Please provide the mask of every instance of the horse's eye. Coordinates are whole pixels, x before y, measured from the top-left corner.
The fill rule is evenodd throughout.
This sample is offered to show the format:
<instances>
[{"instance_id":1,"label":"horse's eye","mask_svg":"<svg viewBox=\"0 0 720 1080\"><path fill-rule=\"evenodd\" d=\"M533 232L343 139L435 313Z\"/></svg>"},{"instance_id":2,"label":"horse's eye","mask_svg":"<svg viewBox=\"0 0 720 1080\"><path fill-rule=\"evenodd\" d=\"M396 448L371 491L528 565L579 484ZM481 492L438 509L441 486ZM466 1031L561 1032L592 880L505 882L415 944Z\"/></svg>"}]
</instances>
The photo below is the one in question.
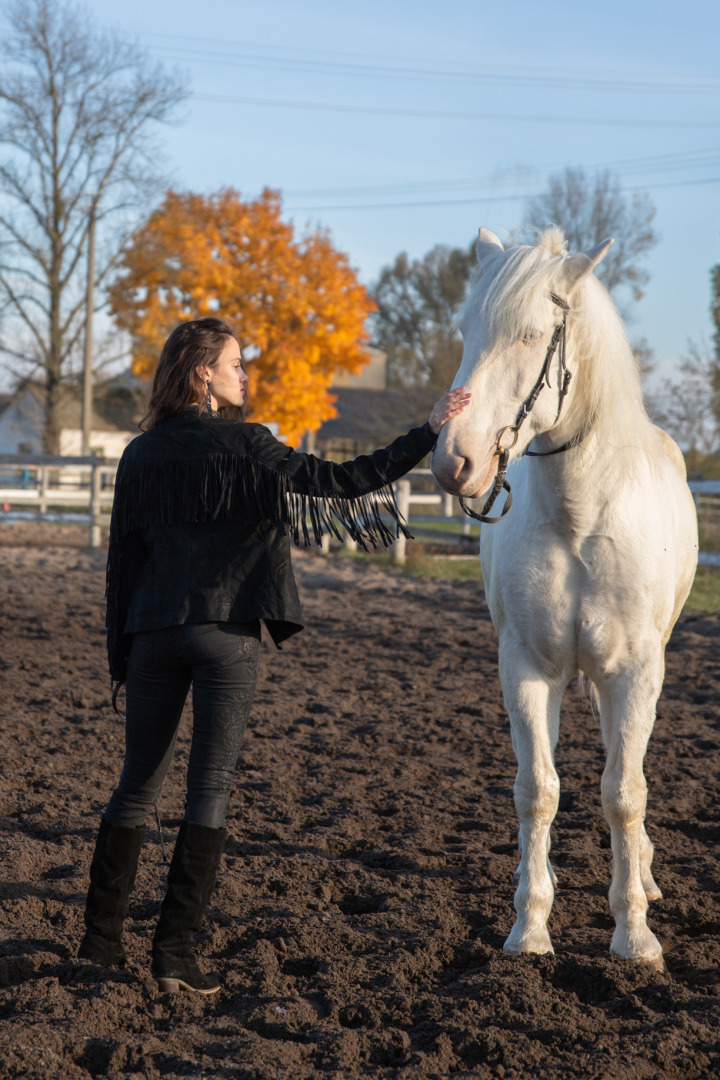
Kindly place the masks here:
<instances>
[{"instance_id":1,"label":"horse's eye","mask_svg":"<svg viewBox=\"0 0 720 1080\"><path fill-rule=\"evenodd\" d=\"M524 334L521 340L524 345L529 345L539 340L542 336L542 331L538 330L530 330Z\"/></svg>"}]
</instances>

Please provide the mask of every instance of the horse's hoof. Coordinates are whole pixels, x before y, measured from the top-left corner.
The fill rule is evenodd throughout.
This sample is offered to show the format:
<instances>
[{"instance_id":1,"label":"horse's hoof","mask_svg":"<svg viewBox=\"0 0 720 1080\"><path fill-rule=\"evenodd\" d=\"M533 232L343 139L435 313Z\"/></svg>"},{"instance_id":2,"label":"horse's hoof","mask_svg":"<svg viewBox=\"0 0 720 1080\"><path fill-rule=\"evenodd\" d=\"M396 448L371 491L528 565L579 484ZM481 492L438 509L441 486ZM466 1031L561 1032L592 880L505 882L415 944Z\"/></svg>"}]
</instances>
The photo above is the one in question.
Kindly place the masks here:
<instances>
[{"instance_id":1,"label":"horse's hoof","mask_svg":"<svg viewBox=\"0 0 720 1080\"><path fill-rule=\"evenodd\" d=\"M648 964L657 970L665 970L662 949L657 939L648 927L644 927L643 932L636 932L631 935L622 932L616 928L609 951L621 959Z\"/></svg>"},{"instance_id":2,"label":"horse's hoof","mask_svg":"<svg viewBox=\"0 0 720 1080\"><path fill-rule=\"evenodd\" d=\"M545 927L537 927L521 930L516 924L504 944L503 951L514 955L527 954L554 954L549 934Z\"/></svg>"},{"instance_id":3,"label":"horse's hoof","mask_svg":"<svg viewBox=\"0 0 720 1080\"><path fill-rule=\"evenodd\" d=\"M640 962L646 964L653 969L659 972L663 973L667 971L667 967L663 956L661 954L660 956L652 959L641 961Z\"/></svg>"},{"instance_id":4,"label":"horse's hoof","mask_svg":"<svg viewBox=\"0 0 720 1080\"><path fill-rule=\"evenodd\" d=\"M663 895L660 889L655 885L653 887L649 887L645 889L646 898L648 902L652 902L662 900Z\"/></svg>"}]
</instances>

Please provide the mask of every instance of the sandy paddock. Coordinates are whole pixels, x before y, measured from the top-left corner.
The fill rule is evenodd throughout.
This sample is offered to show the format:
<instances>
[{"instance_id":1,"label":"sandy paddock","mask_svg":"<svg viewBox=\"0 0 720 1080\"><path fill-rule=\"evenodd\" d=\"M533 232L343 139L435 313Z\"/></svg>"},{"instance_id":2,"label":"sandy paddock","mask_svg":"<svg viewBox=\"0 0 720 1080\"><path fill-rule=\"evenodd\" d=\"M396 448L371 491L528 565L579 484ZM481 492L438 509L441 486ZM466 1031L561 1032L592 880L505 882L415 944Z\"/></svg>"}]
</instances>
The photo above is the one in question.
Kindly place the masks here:
<instances>
[{"instance_id":1,"label":"sandy paddock","mask_svg":"<svg viewBox=\"0 0 720 1080\"><path fill-rule=\"evenodd\" d=\"M514 764L497 675L495 640L479 588L475 584L423 582L376 567L300 554L296 561L309 629L278 653L266 639L256 704L230 809L227 851L200 948L207 965L224 971L225 987L213 1000L159 995L149 975L149 946L165 873L155 828L149 830L127 924L128 969L106 973L72 960L81 935L83 897L94 831L121 762L122 726L110 710L103 638L103 554L75 546L35 548L20 527L3 526L0 551L1 865L0 1076L43 1078L306 1078L555 1077L605 1080L720 1076L720 618L683 617L669 646L666 684L647 761L649 785L648 831L656 846L655 874L665 898L652 906L650 923L666 949L666 973L610 958L609 842L600 807L601 742L587 702L572 692L566 699L558 760L562 791L552 850L560 883L550 924L556 955L533 959L506 957L500 949L512 923L512 874L517 862L512 791ZM171 839L179 825L189 718L159 807Z\"/></svg>"}]
</instances>

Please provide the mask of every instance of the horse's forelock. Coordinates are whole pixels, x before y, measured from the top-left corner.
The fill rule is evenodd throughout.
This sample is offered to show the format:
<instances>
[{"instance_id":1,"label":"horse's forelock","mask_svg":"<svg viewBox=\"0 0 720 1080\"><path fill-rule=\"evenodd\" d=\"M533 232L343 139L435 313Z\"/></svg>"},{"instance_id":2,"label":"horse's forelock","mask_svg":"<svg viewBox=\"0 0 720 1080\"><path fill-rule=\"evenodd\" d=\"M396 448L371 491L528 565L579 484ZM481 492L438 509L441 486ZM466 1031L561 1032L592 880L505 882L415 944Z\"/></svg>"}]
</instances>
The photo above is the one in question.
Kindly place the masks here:
<instances>
[{"instance_id":1,"label":"horse's forelock","mask_svg":"<svg viewBox=\"0 0 720 1080\"><path fill-rule=\"evenodd\" d=\"M547 252L551 256L558 256L567 254L567 244L562 230L556 226L552 225L538 235L537 245Z\"/></svg>"},{"instance_id":2,"label":"horse's forelock","mask_svg":"<svg viewBox=\"0 0 720 1080\"><path fill-rule=\"evenodd\" d=\"M475 269L471 278L471 286L464 312L483 319L493 339L508 341L515 340L541 324L549 292L557 290L564 260L565 241L559 229L553 227L538 236L537 244L517 246L487 254Z\"/></svg>"}]
</instances>

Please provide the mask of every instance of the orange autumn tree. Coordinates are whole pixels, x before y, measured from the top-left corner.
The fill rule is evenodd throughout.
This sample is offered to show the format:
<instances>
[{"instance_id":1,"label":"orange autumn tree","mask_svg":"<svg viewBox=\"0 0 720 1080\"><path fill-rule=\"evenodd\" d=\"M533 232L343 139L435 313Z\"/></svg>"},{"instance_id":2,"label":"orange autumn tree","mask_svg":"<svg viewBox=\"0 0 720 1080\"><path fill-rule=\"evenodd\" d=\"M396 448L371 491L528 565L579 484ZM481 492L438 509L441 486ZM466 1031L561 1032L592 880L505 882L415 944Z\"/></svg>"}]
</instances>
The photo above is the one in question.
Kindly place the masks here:
<instances>
[{"instance_id":1,"label":"orange autumn tree","mask_svg":"<svg viewBox=\"0 0 720 1080\"><path fill-rule=\"evenodd\" d=\"M291 444L296 444L307 429L314 430L336 414L328 388L337 369L357 373L368 359L362 347L368 336L364 322L374 306L344 254L334 248L326 232L319 229L297 239L291 224L282 221L280 193L266 189L258 199L244 202L233 188L208 196L171 192L135 235L124 255L120 274L110 291L111 307L118 325L132 336L134 373L151 379L165 338L179 321L215 314L229 322L243 349L252 347L258 355L249 366L251 419L275 423Z\"/></svg>"}]
</instances>

